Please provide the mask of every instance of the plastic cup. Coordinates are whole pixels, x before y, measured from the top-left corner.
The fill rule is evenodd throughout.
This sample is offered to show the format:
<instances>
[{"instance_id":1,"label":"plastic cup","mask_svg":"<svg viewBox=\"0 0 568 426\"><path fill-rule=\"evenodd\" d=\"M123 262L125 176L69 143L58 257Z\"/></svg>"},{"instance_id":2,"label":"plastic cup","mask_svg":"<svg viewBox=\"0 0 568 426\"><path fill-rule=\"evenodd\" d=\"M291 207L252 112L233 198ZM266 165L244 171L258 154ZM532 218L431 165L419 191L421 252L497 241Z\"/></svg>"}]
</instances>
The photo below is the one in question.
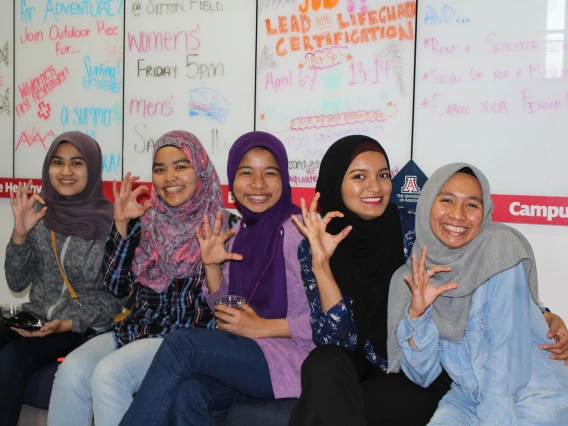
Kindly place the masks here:
<instances>
[{"instance_id":1,"label":"plastic cup","mask_svg":"<svg viewBox=\"0 0 568 426\"><path fill-rule=\"evenodd\" d=\"M233 295L226 295L218 297L215 301L215 305L223 305L238 309L243 311L246 300L244 297ZM217 322L226 324L228 322L217 317Z\"/></svg>"},{"instance_id":2,"label":"plastic cup","mask_svg":"<svg viewBox=\"0 0 568 426\"><path fill-rule=\"evenodd\" d=\"M9 304L4 304L0 305L1 312L3 317L9 318L17 314L22 311L22 306L21 304L13 303L7 303Z\"/></svg>"}]
</instances>

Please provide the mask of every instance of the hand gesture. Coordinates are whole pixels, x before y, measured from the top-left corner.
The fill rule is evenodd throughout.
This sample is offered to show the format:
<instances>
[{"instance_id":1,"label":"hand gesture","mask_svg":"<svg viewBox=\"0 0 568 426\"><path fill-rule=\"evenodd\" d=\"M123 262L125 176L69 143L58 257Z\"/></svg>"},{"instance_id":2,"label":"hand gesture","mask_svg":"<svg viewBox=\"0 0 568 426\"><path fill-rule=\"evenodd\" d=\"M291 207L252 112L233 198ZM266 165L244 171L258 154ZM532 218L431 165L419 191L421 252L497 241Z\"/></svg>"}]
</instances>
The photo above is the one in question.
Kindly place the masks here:
<instances>
[{"instance_id":1,"label":"hand gesture","mask_svg":"<svg viewBox=\"0 0 568 426\"><path fill-rule=\"evenodd\" d=\"M47 209L46 203L39 195L35 194L28 198L28 191L32 184L31 178L25 185L18 185L18 190L14 193L10 191L10 203L14 218L14 224L13 237L14 243L21 244L25 243L27 236L32 229L37 225L38 221L46 215ZM39 212L34 211L33 207L36 201L44 205Z\"/></svg>"},{"instance_id":2,"label":"hand gesture","mask_svg":"<svg viewBox=\"0 0 568 426\"><path fill-rule=\"evenodd\" d=\"M149 192L148 188L144 185L140 186L134 190L132 190L133 183L139 179L139 176L131 176L131 172L128 172L122 181L120 188L120 193L117 189L117 183L113 179L114 211L114 218L116 223L127 223L129 220L138 218L145 214L148 209L153 206L149 200L141 206L137 201L137 197L143 192Z\"/></svg>"},{"instance_id":3,"label":"hand gesture","mask_svg":"<svg viewBox=\"0 0 568 426\"><path fill-rule=\"evenodd\" d=\"M550 359L563 360L568 367L568 331L564 322L561 317L550 312L545 312L544 315L547 322L550 328L547 337L556 341L554 344L545 344L539 345L540 348L551 352Z\"/></svg>"},{"instance_id":4,"label":"hand gesture","mask_svg":"<svg viewBox=\"0 0 568 426\"><path fill-rule=\"evenodd\" d=\"M445 266L434 266L428 270L425 267L427 252L427 247L424 247L418 263L415 254L412 255L412 278L407 276L404 277L412 293L412 297L408 312L410 319L419 318L433 302L443 293L458 287L457 282L451 282L437 287L430 284L429 281L437 272L447 272L451 270L451 267Z\"/></svg>"},{"instance_id":5,"label":"hand gesture","mask_svg":"<svg viewBox=\"0 0 568 426\"><path fill-rule=\"evenodd\" d=\"M226 251L225 244L229 239L235 235L235 231L231 229L221 235L222 213L220 210L216 216L212 231L211 229L208 215L204 215L203 231L203 235L200 228L196 227L196 234L200 247L200 254L203 265L206 266L218 264L219 265L229 260L242 260L243 256L236 253L230 253Z\"/></svg>"},{"instance_id":6,"label":"hand gesture","mask_svg":"<svg viewBox=\"0 0 568 426\"><path fill-rule=\"evenodd\" d=\"M321 193L316 193L311 202L309 213L307 210L304 198L301 198L301 204L303 223L293 214L292 219L300 231L309 241L312 253L312 263L319 264L328 262L340 242L348 235L352 228L352 226L345 227L338 235L332 235L326 232L327 226L333 218L341 218L345 215L338 211L328 212L323 219L319 219L316 211L317 203Z\"/></svg>"},{"instance_id":7,"label":"hand gesture","mask_svg":"<svg viewBox=\"0 0 568 426\"><path fill-rule=\"evenodd\" d=\"M257 314L251 306L245 303L242 310L224 305L216 305L215 310L215 314L216 318L223 321L217 321L217 328L223 330L228 331L241 336L253 339L264 338L265 320Z\"/></svg>"}]
</instances>

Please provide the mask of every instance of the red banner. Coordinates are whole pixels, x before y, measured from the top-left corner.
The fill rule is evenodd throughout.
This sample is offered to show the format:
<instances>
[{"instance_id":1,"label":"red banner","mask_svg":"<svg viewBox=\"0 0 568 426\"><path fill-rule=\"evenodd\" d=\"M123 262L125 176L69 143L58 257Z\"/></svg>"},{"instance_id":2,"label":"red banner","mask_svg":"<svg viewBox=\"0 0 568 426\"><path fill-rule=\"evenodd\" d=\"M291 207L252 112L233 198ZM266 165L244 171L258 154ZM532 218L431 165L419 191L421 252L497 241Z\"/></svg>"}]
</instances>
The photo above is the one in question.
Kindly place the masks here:
<instances>
[{"instance_id":1,"label":"red banner","mask_svg":"<svg viewBox=\"0 0 568 426\"><path fill-rule=\"evenodd\" d=\"M492 197L495 205L493 220L500 222L534 224L555 225L568 226L568 197L527 196L521 195L511 195L493 194ZM22 179L0 178L0 198L9 198L9 194L20 184L30 180ZM308 204L311 200L315 192L314 188L293 187L292 192L292 199L295 204L300 205L300 199L304 198ZM227 208L236 208L227 185L222 185L223 197ZM106 197L113 201L112 186L112 181L104 181L103 186L103 192ZM32 179L31 193L37 193L41 192L41 179ZM140 183L151 187L151 182Z\"/></svg>"},{"instance_id":2,"label":"red banner","mask_svg":"<svg viewBox=\"0 0 568 426\"><path fill-rule=\"evenodd\" d=\"M493 194L492 196L495 206L493 216L493 220L501 222L533 224L556 225L568 226L568 197L529 196L519 195L507 195Z\"/></svg>"}]
</instances>

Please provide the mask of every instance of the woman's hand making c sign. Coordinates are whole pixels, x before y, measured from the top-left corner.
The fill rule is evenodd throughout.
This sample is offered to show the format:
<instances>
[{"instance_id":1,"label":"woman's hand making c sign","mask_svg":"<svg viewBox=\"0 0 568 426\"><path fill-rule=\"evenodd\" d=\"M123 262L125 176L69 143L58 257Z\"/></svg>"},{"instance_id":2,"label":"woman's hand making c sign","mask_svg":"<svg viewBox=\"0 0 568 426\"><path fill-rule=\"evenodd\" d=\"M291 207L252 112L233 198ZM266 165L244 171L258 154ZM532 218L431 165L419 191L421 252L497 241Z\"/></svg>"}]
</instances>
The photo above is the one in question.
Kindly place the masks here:
<instances>
[{"instance_id":1,"label":"woman's hand making c sign","mask_svg":"<svg viewBox=\"0 0 568 426\"><path fill-rule=\"evenodd\" d=\"M452 282L439 286L433 286L428 281L439 272L447 272L451 270L451 267L445 266L434 266L427 270L425 266L428 248L424 247L418 262L414 253L412 256L412 277L406 276L404 278L408 285L412 293L412 297L408 312L410 319L419 318L433 302L443 293L458 287L457 282Z\"/></svg>"}]
</instances>

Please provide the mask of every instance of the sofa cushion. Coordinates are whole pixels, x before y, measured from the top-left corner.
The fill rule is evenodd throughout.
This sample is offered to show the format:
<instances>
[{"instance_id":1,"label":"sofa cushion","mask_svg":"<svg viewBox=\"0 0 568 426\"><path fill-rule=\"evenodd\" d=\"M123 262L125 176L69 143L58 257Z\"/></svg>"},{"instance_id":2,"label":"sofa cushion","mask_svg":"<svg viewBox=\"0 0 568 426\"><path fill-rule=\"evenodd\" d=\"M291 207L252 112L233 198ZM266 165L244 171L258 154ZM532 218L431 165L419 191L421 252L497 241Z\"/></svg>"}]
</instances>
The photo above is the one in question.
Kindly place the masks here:
<instances>
[{"instance_id":1,"label":"sofa cushion","mask_svg":"<svg viewBox=\"0 0 568 426\"><path fill-rule=\"evenodd\" d=\"M31 407L27 405L23 405L21 410L19 419L18 426L47 426L47 411L37 408Z\"/></svg>"}]
</instances>

